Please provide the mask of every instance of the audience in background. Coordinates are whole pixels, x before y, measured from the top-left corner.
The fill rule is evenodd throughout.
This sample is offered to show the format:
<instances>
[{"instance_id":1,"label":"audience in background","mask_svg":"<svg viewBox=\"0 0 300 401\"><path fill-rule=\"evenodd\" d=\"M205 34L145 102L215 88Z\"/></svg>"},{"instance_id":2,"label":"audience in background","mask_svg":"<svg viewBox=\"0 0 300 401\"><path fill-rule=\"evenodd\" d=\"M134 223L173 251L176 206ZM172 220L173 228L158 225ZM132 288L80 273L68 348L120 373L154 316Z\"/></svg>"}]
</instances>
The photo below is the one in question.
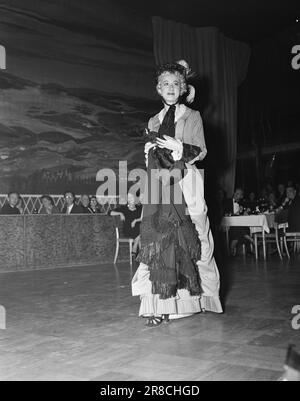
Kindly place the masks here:
<instances>
[{"instance_id":1,"label":"audience in background","mask_svg":"<svg viewBox=\"0 0 300 401\"><path fill-rule=\"evenodd\" d=\"M227 214L231 214L236 215L240 214L240 211L243 206L244 208L244 193L243 189L239 188L237 188L234 193L233 198L229 199L225 202L225 213Z\"/></svg>"},{"instance_id":2,"label":"audience in background","mask_svg":"<svg viewBox=\"0 0 300 401\"><path fill-rule=\"evenodd\" d=\"M66 191L64 195L65 203L65 204L62 210L62 214L68 214L66 215L75 214L82 214L83 212L81 205L77 205L75 202L75 199L76 197L74 193L70 191Z\"/></svg>"},{"instance_id":3,"label":"audience in background","mask_svg":"<svg viewBox=\"0 0 300 401\"><path fill-rule=\"evenodd\" d=\"M266 186L266 191L267 197L272 193L276 192L275 191L274 188L272 184L268 183Z\"/></svg>"},{"instance_id":4,"label":"audience in background","mask_svg":"<svg viewBox=\"0 0 300 401\"><path fill-rule=\"evenodd\" d=\"M80 200L80 205L82 209L82 213L85 214L91 214L92 212L91 208L90 207L90 199L89 195L85 194L82 194Z\"/></svg>"},{"instance_id":5,"label":"audience in background","mask_svg":"<svg viewBox=\"0 0 300 401\"><path fill-rule=\"evenodd\" d=\"M17 215L21 214L19 208L16 206L18 205L20 200L20 196L18 192L10 192L8 195L8 199L4 206L2 207L1 211L1 215Z\"/></svg>"},{"instance_id":6,"label":"audience in background","mask_svg":"<svg viewBox=\"0 0 300 401\"><path fill-rule=\"evenodd\" d=\"M266 187L263 187L260 192L259 201L267 201L268 197L268 191Z\"/></svg>"},{"instance_id":7,"label":"audience in background","mask_svg":"<svg viewBox=\"0 0 300 401\"><path fill-rule=\"evenodd\" d=\"M237 245L242 244L249 245L253 243L250 233L250 229L247 227L231 227L229 232L230 240L230 247L231 253L234 257L237 252ZM239 215L244 213L245 202L244 201L244 190L238 187L235 191L232 199L227 200L226 205L226 210L225 208L227 214Z\"/></svg>"},{"instance_id":8,"label":"audience in background","mask_svg":"<svg viewBox=\"0 0 300 401\"><path fill-rule=\"evenodd\" d=\"M96 214L102 213L101 212L96 196L92 196L90 202L90 207L91 213Z\"/></svg>"},{"instance_id":9,"label":"audience in background","mask_svg":"<svg viewBox=\"0 0 300 401\"><path fill-rule=\"evenodd\" d=\"M45 214L49 215L54 214L59 214L59 211L55 205L53 199L48 195L43 195L41 198L42 207L39 212L39 214Z\"/></svg>"},{"instance_id":10,"label":"audience in background","mask_svg":"<svg viewBox=\"0 0 300 401\"><path fill-rule=\"evenodd\" d=\"M140 247L140 227L142 211L142 206L135 203L135 199L134 194L128 193L127 200L127 205L121 205L109 213L112 216L120 216L120 217L124 224L124 234L126 237L134 239L133 249L132 253L134 258L135 257Z\"/></svg>"},{"instance_id":11,"label":"audience in background","mask_svg":"<svg viewBox=\"0 0 300 401\"><path fill-rule=\"evenodd\" d=\"M268 197L268 209L270 212L275 210L276 209L278 205L278 201L274 192L271 192Z\"/></svg>"},{"instance_id":12,"label":"audience in background","mask_svg":"<svg viewBox=\"0 0 300 401\"><path fill-rule=\"evenodd\" d=\"M250 213L254 213L256 210L257 204L257 200L255 192L250 192L250 193L246 202L246 205L247 209Z\"/></svg>"},{"instance_id":13,"label":"audience in background","mask_svg":"<svg viewBox=\"0 0 300 401\"><path fill-rule=\"evenodd\" d=\"M300 197L298 196L297 195L297 191L295 186L287 188L287 194L290 201L288 213L288 231L293 232L300 232Z\"/></svg>"},{"instance_id":14,"label":"audience in background","mask_svg":"<svg viewBox=\"0 0 300 401\"><path fill-rule=\"evenodd\" d=\"M16 206L18 209L20 213L20 214L24 214L24 202L21 196L19 196L19 200Z\"/></svg>"},{"instance_id":15,"label":"audience in background","mask_svg":"<svg viewBox=\"0 0 300 401\"><path fill-rule=\"evenodd\" d=\"M286 188L286 198L277 210L276 219L277 223L283 223L288 222L289 227L289 231L295 232L300 231L300 199L297 195L297 191L295 186L291 185Z\"/></svg>"},{"instance_id":16,"label":"audience in background","mask_svg":"<svg viewBox=\"0 0 300 401\"><path fill-rule=\"evenodd\" d=\"M278 206L282 205L284 201L286 198L286 188L284 184L280 183L277 188L278 193L277 198L278 196Z\"/></svg>"}]
</instances>

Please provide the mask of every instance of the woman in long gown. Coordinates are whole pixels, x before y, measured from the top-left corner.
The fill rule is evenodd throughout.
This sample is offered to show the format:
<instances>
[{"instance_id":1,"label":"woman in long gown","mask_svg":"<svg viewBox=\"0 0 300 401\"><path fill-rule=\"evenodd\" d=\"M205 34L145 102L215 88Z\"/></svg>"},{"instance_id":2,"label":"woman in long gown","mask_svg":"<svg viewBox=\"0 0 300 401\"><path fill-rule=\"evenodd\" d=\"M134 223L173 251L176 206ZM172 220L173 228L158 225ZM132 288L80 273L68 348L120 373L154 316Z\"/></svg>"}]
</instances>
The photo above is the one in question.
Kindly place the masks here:
<instances>
[{"instance_id":1,"label":"woman in long gown","mask_svg":"<svg viewBox=\"0 0 300 401\"><path fill-rule=\"evenodd\" d=\"M207 215L207 208L204 198L203 178L194 164L197 160L203 160L207 153L204 136L202 120L199 112L192 110L181 103L187 90L185 69L177 63L170 63L160 67L157 72L157 91L164 104L164 108L148 122L148 140L145 147L148 181L146 203L144 200L143 218L141 226L141 250L139 256L140 265L132 281L132 292L134 296L140 296L141 302L139 315L146 318L148 326L157 326L164 320L186 317L204 310L223 313L219 297L220 282L218 269L213 255L214 245ZM160 183L158 191L153 188L158 182ZM178 202L179 191L183 198ZM152 201L154 192L156 201Z\"/></svg>"}]
</instances>

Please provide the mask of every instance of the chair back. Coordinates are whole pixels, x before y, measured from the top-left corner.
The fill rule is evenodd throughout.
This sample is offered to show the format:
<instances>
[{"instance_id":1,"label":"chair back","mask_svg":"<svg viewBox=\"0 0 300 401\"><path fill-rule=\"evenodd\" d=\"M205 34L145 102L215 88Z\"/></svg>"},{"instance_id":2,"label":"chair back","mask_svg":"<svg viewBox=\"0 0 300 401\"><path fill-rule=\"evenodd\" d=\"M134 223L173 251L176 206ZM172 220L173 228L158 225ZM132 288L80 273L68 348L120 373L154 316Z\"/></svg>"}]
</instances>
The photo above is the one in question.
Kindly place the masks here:
<instances>
[{"instance_id":1,"label":"chair back","mask_svg":"<svg viewBox=\"0 0 300 401\"><path fill-rule=\"evenodd\" d=\"M275 222L274 226L276 230L277 229L278 230L283 229L284 231L285 232L288 227L288 222Z\"/></svg>"},{"instance_id":2,"label":"chair back","mask_svg":"<svg viewBox=\"0 0 300 401\"><path fill-rule=\"evenodd\" d=\"M113 219L114 226L116 231L116 235L117 239L123 238L127 238L126 237L124 234L124 225L122 221L121 220L120 216L111 216Z\"/></svg>"}]
</instances>

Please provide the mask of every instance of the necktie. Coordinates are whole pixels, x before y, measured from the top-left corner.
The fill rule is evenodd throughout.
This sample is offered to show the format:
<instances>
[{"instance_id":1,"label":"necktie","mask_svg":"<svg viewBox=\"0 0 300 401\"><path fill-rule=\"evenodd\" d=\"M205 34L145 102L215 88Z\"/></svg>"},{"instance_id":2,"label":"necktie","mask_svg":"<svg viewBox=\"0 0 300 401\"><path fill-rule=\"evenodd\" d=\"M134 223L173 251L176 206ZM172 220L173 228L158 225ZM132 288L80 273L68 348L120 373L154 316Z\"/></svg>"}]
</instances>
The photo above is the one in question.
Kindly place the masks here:
<instances>
[{"instance_id":1,"label":"necktie","mask_svg":"<svg viewBox=\"0 0 300 401\"><path fill-rule=\"evenodd\" d=\"M161 138L163 135L167 135L171 137L175 137L175 113L176 107L175 105L171 105L168 110L159 129L159 134Z\"/></svg>"}]
</instances>

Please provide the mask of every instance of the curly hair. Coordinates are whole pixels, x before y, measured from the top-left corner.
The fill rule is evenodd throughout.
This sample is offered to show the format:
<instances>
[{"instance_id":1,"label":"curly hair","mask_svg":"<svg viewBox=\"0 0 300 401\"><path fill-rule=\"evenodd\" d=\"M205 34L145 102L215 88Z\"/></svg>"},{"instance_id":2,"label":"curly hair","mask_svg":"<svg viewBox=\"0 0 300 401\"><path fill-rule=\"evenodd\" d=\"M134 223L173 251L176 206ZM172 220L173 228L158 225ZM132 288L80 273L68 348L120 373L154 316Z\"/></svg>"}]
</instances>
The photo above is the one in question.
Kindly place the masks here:
<instances>
[{"instance_id":1,"label":"curly hair","mask_svg":"<svg viewBox=\"0 0 300 401\"><path fill-rule=\"evenodd\" d=\"M186 69L181 65L175 62L173 63L166 63L161 65L157 68L156 73L157 89L160 89L160 78L163 74L168 73L178 75L180 82L180 91L181 95L182 95L187 92L186 71Z\"/></svg>"}]
</instances>

